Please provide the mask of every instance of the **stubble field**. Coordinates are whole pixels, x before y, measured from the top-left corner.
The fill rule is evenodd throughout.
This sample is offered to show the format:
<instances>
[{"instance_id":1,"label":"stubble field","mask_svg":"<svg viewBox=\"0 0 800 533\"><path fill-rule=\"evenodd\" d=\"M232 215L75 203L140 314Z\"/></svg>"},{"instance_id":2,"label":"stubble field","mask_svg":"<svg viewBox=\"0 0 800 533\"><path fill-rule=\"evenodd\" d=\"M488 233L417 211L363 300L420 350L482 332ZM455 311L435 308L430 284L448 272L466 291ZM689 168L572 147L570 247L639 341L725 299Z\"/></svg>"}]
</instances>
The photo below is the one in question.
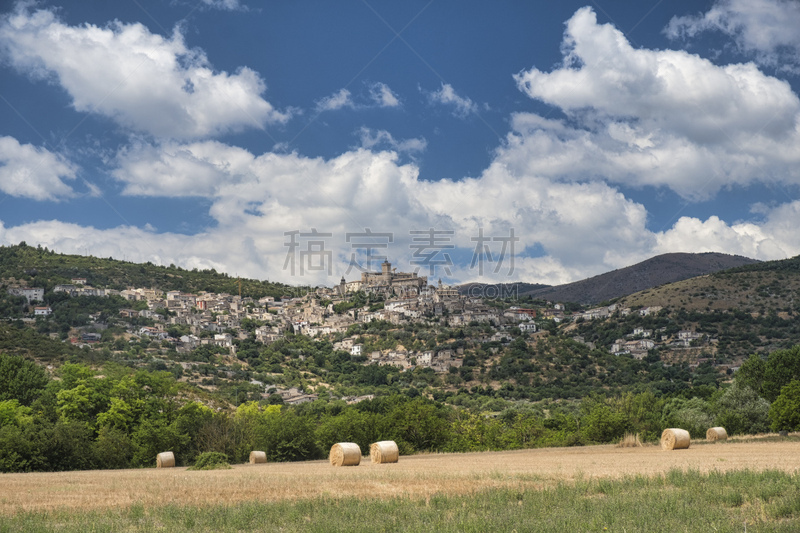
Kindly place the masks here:
<instances>
[{"instance_id":1,"label":"stubble field","mask_svg":"<svg viewBox=\"0 0 800 533\"><path fill-rule=\"evenodd\" d=\"M182 468L0 475L0 530L79 530L90 521L96 530L212 531L233 522L232 530L335 531L467 530L484 526L514 529L517 522L534 521L531 530L545 531L596 523L623 525L626 531L653 531L659 505L668 506L660 514L673 517L670 505L684 507L673 515L678 525L711 519L711 526L725 532L727 525L751 521L751 531L791 531L800 524L800 440L793 438L781 440L756 440L744 442L695 443L687 450L665 451L654 445L637 448L598 446L457 454L432 454L401 457L398 464L372 465L366 456L359 467L332 467L325 461L234 466L229 470L192 471ZM700 486L710 500L698 499L687 506L685 492L697 493ZM675 527L662 519L656 523Z\"/></svg>"}]
</instances>

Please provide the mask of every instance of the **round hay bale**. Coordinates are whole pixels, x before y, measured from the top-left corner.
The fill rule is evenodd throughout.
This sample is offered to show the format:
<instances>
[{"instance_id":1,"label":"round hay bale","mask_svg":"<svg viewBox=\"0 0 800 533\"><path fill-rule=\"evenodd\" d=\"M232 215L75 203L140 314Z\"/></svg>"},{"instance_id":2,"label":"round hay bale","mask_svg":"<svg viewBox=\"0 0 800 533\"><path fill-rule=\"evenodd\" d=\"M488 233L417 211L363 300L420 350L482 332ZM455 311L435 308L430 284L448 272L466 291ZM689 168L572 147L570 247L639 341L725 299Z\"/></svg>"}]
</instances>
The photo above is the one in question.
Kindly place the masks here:
<instances>
[{"instance_id":1,"label":"round hay bale","mask_svg":"<svg viewBox=\"0 0 800 533\"><path fill-rule=\"evenodd\" d=\"M689 448L690 442L690 435L688 431L677 428L669 428L662 431L661 444L662 449L666 450L685 449Z\"/></svg>"},{"instance_id":2,"label":"round hay bale","mask_svg":"<svg viewBox=\"0 0 800 533\"><path fill-rule=\"evenodd\" d=\"M728 436L725 428L721 427L714 427L707 430L706 437L707 441L727 440Z\"/></svg>"},{"instance_id":3,"label":"round hay bale","mask_svg":"<svg viewBox=\"0 0 800 533\"><path fill-rule=\"evenodd\" d=\"M251 451L249 458L250 465L251 464L267 463L267 459L265 451Z\"/></svg>"},{"instance_id":4,"label":"round hay bale","mask_svg":"<svg viewBox=\"0 0 800 533\"><path fill-rule=\"evenodd\" d=\"M157 468L166 468L175 466L175 458L173 452L170 451L166 452L162 452L157 455Z\"/></svg>"},{"instance_id":5,"label":"round hay bale","mask_svg":"<svg viewBox=\"0 0 800 533\"><path fill-rule=\"evenodd\" d=\"M344 442L345 443L338 443L333 445L330 451L329 458L331 465L336 466L356 466L360 464L361 456L361 452L360 448L357 444Z\"/></svg>"},{"instance_id":6,"label":"round hay bale","mask_svg":"<svg viewBox=\"0 0 800 533\"><path fill-rule=\"evenodd\" d=\"M370 456L371 462L376 464L391 463L396 463L399 459L399 449L395 441L380 441L370 445Z\"/></svg>"}]
</instances>

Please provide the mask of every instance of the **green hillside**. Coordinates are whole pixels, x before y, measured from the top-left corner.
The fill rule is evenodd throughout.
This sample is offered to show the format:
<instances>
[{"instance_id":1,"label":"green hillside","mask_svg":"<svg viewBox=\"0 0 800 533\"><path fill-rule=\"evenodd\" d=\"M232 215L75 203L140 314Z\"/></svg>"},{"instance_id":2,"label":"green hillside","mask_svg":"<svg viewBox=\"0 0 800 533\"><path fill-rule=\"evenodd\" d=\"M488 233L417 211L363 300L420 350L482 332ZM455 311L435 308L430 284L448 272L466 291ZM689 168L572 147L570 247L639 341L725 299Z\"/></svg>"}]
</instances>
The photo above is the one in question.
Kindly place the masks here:
<instances>
[{"instance_id":1,"label":"green hillside","mask_svg":"<svg viewBox=\"0 0 800 533\"><path fill-rule=\"evenodd\" d=\"M56 285L70 283L71 278L85 278L88 284L95 287L122 290L132 287L155 288L166 291L177 290L184 292L197 292L202 291L235 294L239 294L239 279L212 269L188 270L172 265L164 267L149 263L139 264L107 258L88 256L58 254L46 248L27 246L24 242L14 246L0 246L0 279L24 280L30 286L50 290ZM301 292L298 288L278 283L242 278L241 283L242 296L256 298L271 296L278 298L284 295Z\"/></svg>"}]
</instances>

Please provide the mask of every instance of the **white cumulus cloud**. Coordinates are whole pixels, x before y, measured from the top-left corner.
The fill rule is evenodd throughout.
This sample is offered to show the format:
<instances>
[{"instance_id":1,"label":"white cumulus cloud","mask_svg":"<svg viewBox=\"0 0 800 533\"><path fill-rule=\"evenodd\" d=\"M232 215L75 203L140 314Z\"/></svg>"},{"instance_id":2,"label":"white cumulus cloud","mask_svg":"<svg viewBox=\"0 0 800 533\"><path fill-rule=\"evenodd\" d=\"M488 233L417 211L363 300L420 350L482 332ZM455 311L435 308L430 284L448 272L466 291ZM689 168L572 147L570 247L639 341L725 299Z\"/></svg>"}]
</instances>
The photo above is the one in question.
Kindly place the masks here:
<instances>
[{"instance_id":1,"label":"white cumulus cloud","mask_svg":"<svg viewBox=\"0 0 800 533\"><path fill-rule=\"evenodd\" d=\"M800 4L796 0L718 0L706 13L673 18L665 29L666 34L671 38L692 38L703 32L714 31L723 33L731 37L742 52L753 55L760 63L779 68L786 62L793 64L795 69L800 63Z\"/></svg>"},{"instance_id":2,"label":"white cumulus cloud","mask_svg":"<svg viewBox=\"0 0 800 533\"><path fill-rule=\"evenodd\" d=\"M115 257L200 268L214 268L231 273L298 284L334 284L345 273L350 280L359 276L359 270L345 271L353 254L363 257L345 238L348 232L390 232L394 239L388 249L378 250L403 272L420 267L423 276L429 270L415 261L412 231L433 229L453 232L444 243L453 245L461 256L474 252L480 231L488 238L496 261L484 264L454 259L450 271L454 279L492 282L522 280L555 284L572 281L638 262L659 253L719 251L763 259L777 259L800 253L796 222L800 217L800 201L772 207L760 206L761 222L728 223L716 217L702 219L685 216L661 233L647 229L647 209L599 179L579 182L558 181L526 171L525 165L511 165L503 150L479 177L458 180L424 181L415 164L401 164L397 152L357 148L330 159L306 157L295 153L254 153L214 141L181 144L139 145L119 153L115 177L123 183L127 193L148 196L175 197L202 194L210 204L208 215L216 222L192 236L158 232L149 227L100 229L46 220L0 229L0 243L35 242L60 251ZM300 276L301 254L321 239L330 257L331 272L307 268ZM315 229L330 236L301 239L292 265L286 232L310 233ZM498 241L512 234L519 240L506 250L502 265L497 260L502 252ZM435 275L447 277L440 266Z\"/></svg>"},{"instance_id":3,"label":"white cumulus cloud","mask_svg":"<svg viewBox=\"0 0 800 533\"><path fill-rule=\"evenodd\" d=\"M34 146L30 144L20 144L15 138L3 135L0 139L0 191L15 197L23 197L39 200L58 200L74 196L74 190L63 180L74 180L77 172L77 167L66 159L44 148Z\"/></svg>"},{"instance_id":4,"label":"white cumulus cloud","mask_svg":"<svg viewBox=\"0 0 800 533\"><path fill-rule=\"evenodd\" d=\"M343 88L328 96L322 98L316 101L316 111L319 113L327 111L334 111L346 108L357 110L362 110L376 108L393 108L400 107L401 103L397 95L384 83L378 82L367 85L366 92L359 93L354 96L349 89Z\"/></svg>"},{"instance_id":5,"label":"white cumulus cloud","mask_svg":"<svg viewBox=\"0 0 800 533\"><path fill-rule=\"evenodd\" d=\"M29 11L27 4L20 4L16 10L0 18L0 51L15 67L36 77L47 77L55 80L69 93L75 110L108 116L127 127L161 137L196 138L253 127L262 128L269 123L284 123L290 116L277 110L261 96L266 87L259 75L245 66L234 73L214 71L202 50L188 48L178 27L169 38L151 33L143 24L114 21L103 27L88 24L73 26L63 24L51 10Z\"/></svg>"},{"instance_id":6,"label":"white cumulus cloud","mask_svg":"<svg viewBox=\"0 0 800 533\"><path fill-rule=\"evenodd\" d=\"M232 11L237 10L242 10L247 9L237 0L201 0L203 4L215 9L230 10Z\"/></svg>"},{"instance_id":7,"label":"white cumulus cloud","mask_svg":"<svg viewBox=\"0 0 800 533\"><path fill-rule=\"evenodd\" d=\"M782 259L800 254L800 237L795 229L800 218L800 201L792 201L767 210L763 222L746 221L728 224L715 215L703 220L693 217L682 217L669 229L657 235L657 244L654 250L659 253L670 251L696 252L723 251L762 260L773 260Z\"/></svg>"},{"instance_id":8,"label":"white cumulus cloud","mask_svg":"<svg viewBox=\"0 0 800 533\"><path fill-rule=\"evenodd\" d=\"M432 103L436 103L448 106L452 106L454 115L460 118L465 118L470 115L478 113L478 107L476 103L469 98L459 95L450 84L442 83L441 88L437 91L429 93L429 98Z\"/></svg>"},{"instance_id":9,"label":"white cumulus cloud","mask_svg":"<svg viewBox=\"0 0 800 533\"><path fill-rule=\"evenodd\" d=\"M329 96L323 98L316 102L316 106L317 112L332 111L338 110L347 107L353 108L354 104L352 100L350 91L345 88L343 88Z\"/></svg>"},{"instance_id":10,"label":"white cumulus cloud","mask_svg":"<svg viewBox=\"0 0 800 533\"><path fill-rule=\"evenodd\" d=\"M709 198L721 188L763 181L800 183L800 101L787 82L763 74L753 63L719 66L685 51L634 49L620 31L608 24L598 24L593 9L582 8L568 21L563 43L564 65L548 73L533 67L514 76L520 89L530 97L558 107L572 119L572 125L527 114L515 115L510 143L500 151L509 162L530 172L561 179L584 179L588 176L636 186L669 187L688 199Z\"/></svg>"},{"instance_id":11,"label":"white cumulus cloud","mask_svg":"<svg viewBox=\"0 0 800 533\"><path fill-rule=\"evenodd\" d=\"M396 94L392 91L390 87L384 83L378 82L370 86L370 96L374 103L381 107L400 107L400 101Z\"/></svg>"},{"instance_id":12,"label":"white cumulus cloud","mask_svg":"<svg viewBox=\"0 0 800 533\"><path fill-rule=\"evenodd\" d=\"M317 230L334 234L330 244L333 256L345 265L353 248L343 239L346 233L370 228L376 232L391 232L395 237L392 261L406 268L412 267L411 231L431 228L453 231L452 243L468 253L476 246L472 239L482 227L492 237L509 236L512 228L520 239L515 251L520 255L515 266L514 279L536 279L562 283L582 274L596 274L604 268L622 267L642 249L652 247L656 239L645 230L646 210L604 183L554 183L546 178L511 172L504 162L498 160L479 177L456 181L431 182L420 180L417 166L398 163L398 151L424 148L422 140L397 141L385 131L362 130L364 148L355 149L331 159L310 158L295 154L252 154L242 149L215 142L136 146L120 153L114 176L124 183L126 194L171 197L201 195L211 200L210 214L217 222L217 228L207 231L207 238L223 240L233 235L252 235L259 256L269 260L271 278L291 279L282 269L286 253L284 232ZM469 279L479 276L477 270L453 266L452 273ZM546 257L524 258L524 251L540 245L547 253ZM390 151L372 151L380 146L395 147ZM245 272L245 264L237 262L239 272Z\"/></svg>"},{"instance_id":13,"label":"white cumulus cloud","mask_svg":"<svg viewBox=\"0 0 800 533\"><path fill-rule=\"evenodd\" d=\"M387 130L374 130L363 126L359 131L359 135L362 147L370 150L381 147L385 147L394 151L401 152L410 153L423 152L427 147L427 141L423 138L416 138L397 140Z\"/></svg>"}]
</instances>

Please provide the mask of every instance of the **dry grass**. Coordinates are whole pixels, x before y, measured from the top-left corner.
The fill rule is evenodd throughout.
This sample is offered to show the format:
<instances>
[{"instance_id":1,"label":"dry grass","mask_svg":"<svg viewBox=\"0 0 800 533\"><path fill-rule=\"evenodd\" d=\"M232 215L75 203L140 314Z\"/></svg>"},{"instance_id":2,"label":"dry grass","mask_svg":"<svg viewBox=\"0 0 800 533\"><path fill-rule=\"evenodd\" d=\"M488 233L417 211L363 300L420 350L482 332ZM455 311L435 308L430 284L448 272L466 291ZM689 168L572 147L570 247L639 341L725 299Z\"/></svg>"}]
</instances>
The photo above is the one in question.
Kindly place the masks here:
<instances>
[{"instance_id":1,"label":"dry grass","mask_svg":"<svg viewBox=\"0 0 800 533\"><path fill-rule=\"evenodd\" d=\"M698 446L676 453L663 452L659 447L618 448L614 445L460 454L434 454L406 456L397 464L374 465L367 462L352 468L334 468L326 461L236 465L232 470L188 471L184 468L20 474L3 474L0 486L0 516L23 511L54 510L60 508L89 510L130 507L134 505L161 506L171 503L192 506L309 499L319 497L364 499L405 497L424 498L438 494L461 495L488 489L538 489L555 486L560 482L591 478L621 478L628 475L663 475L673 469L703 471L761 470L774 469L789 472L800 472L800 441L790 440L779 442L727 442L712 446Z\"/></svg>"},{"instance_id":2,"label":"dry grass","mask_svg":"<svg viewBox=\"0 0 800 533\"><path fill-rule=\"evenodd\" d=\"M641 441L638 433L634 434L626 432L620 443L617 444L617 447L627 448L634 447L642 447L643 443Z\"/></svg>"}]
</instances>

